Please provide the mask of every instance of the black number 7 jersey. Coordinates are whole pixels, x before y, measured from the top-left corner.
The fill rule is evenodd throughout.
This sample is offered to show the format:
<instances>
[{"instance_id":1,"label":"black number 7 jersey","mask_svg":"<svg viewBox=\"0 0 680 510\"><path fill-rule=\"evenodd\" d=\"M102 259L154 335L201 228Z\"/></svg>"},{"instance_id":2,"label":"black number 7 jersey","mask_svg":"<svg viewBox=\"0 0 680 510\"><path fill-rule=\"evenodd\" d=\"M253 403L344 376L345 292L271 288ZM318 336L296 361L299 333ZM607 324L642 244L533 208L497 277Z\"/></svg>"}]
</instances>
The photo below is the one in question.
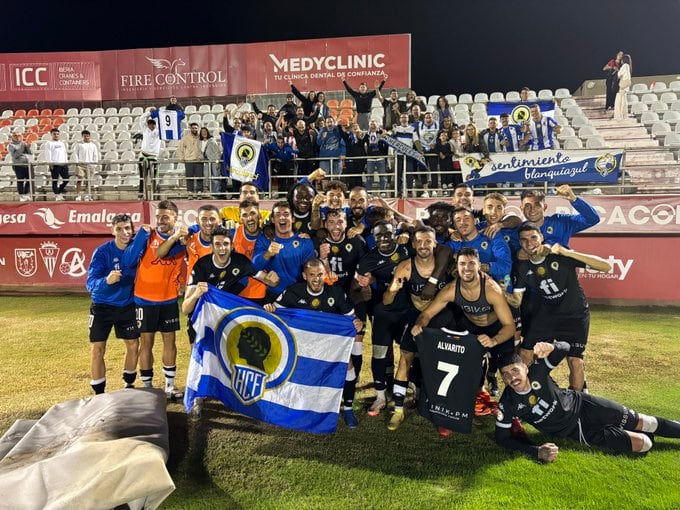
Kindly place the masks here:
<instances>
[{"instance_id":1,"label":"black number 7 jersey","mask_svg":"<svg viewBox=\"0 0 680 510\"><path fill-rule=\"evenodd\" d=\"M458 432L467 433L471 431L475 400L482 374L482 359L486 350L479 342L476 335L466 332L457 332L444 329L434 329L426 328L416 339L422 371L423 385L419 408L422 415L438 426L444 427Z\"/></svg>"}]
</instances>

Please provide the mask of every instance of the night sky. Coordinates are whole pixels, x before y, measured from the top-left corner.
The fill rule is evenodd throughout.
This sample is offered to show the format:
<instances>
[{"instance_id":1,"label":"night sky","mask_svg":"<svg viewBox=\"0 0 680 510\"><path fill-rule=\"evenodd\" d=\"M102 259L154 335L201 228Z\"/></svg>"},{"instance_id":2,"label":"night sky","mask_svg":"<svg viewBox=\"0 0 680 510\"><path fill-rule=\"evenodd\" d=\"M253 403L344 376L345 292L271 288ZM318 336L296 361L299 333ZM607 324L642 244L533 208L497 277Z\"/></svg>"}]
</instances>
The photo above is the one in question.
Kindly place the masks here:
<instances>
[{"instance_id":1,"label":"night sky","mask_svg":"<svg viewBox=\"0 0 680 510\"><path fill-rule=\"evenodd\" d=\"M250 1L239 7L235 1L167 3L171 7L160 9L162 2L102 2L14 2L3 6L3 28L0 32L0 52L23 52L101 50L211 44L241 43L358 35L411 33L412 37L412 85L419 94L507 91L529 86L533 89L567 87L573 91L586 79L602 77L601 68L619 48L632 54L634 76L680 72L680 0L594 0L556 1L552 0L496 1L403 2L376 0L353 2Z\"/></svg>"}]
</instances>

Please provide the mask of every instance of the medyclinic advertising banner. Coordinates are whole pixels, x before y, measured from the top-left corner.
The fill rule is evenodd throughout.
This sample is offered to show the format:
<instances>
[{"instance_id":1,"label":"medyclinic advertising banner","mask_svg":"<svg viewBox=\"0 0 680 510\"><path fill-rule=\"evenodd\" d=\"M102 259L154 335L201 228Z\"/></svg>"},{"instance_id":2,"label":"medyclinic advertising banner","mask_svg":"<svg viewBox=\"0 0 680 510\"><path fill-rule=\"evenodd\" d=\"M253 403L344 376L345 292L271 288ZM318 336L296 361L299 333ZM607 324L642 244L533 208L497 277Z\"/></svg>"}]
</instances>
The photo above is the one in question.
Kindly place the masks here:
<instances>
[{"instance_id":1,"label":"medyclinic advertising banner","mask_svg":"<svg viewBox=\"0 0 680 510\"><path fill-rule=\"evenodd\" d=\"M87 101L166 98L171 95L182 97L219 96L290 92L290 79L302 90L341 90L343 78L356 90L363 80L372 88L375 80L388 76L387 87L402 88L410 86L410 34L394 35L320 39L247 44L214 45L105 51L0 54L0 102L39 101Z\"/></svg>"},{"instance_id":2,"label":"medyclinic advertising banner","mask_svg":"<svg viewBox=\"0 0 680 510\"><path fill-rule=\"evenodd\" d=\"M474 153L459 159L464 181L471 186L505 182L518 183L536 182L565 183L603 183L616 184L618 180L623 150L600 149L602 150L581 150L575 151L553 150L506 153L495 153L486 159L482 154Z\"/></svg>"}]
</instances>

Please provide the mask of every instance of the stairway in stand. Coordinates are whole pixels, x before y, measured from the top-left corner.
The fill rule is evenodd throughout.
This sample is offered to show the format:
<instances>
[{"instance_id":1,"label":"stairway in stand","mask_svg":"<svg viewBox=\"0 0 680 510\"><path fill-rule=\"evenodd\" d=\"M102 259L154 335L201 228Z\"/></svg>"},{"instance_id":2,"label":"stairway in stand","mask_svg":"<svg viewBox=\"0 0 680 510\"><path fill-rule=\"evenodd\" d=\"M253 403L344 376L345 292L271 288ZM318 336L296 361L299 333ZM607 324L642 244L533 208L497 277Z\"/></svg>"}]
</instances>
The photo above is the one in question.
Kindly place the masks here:
<instances>
[{"instance_id":1,"label":"stairway in stand","mask_svg":"<svg viewBox=\"0 0 680 510\"><path fill-rule=\"evenodd\" d=\"M608 147L625 149L624 167L629 176L625 179L639 191L651 193L668 191L672 190L676 191L680 182L680 163L677 159L677 150L661 146L658 140L654 139L645 126L632 116L625 120L619 121L614 120L612 110L604 112L605 96L574 97L584 114L604 139Z\"/></svg>"}]
</instances>

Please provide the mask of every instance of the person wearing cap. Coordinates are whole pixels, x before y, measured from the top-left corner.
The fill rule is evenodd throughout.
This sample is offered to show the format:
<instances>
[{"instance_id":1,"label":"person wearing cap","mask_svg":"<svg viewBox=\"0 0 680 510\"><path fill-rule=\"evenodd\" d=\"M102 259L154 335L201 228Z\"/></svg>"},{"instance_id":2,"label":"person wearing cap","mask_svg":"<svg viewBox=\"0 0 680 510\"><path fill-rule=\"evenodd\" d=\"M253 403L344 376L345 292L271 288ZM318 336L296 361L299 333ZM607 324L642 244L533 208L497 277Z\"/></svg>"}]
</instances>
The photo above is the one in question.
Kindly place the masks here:
<instances>
[{"instance_id":1,"label":"person wearing cap","mask_svg":"<svg viewBox=\"0 0 680 510\"><path fill-rule=\"evenodd\" d=\"M499 402L496 420L495 439L498 444L509 449L522 452L546 463L553 462L559 453L559 447L550 441L537 446L525 437L514 437L511 432L513 416L533 425L545 435L572 439L590 447L596 446L618 452L646 453L654 446L654 435L671 438L680 438L680 422L664 418L642 414L615 402L583 392L560 388L550 376L551 371L570 353L570 346L565 342L539 342L534 345L533 354L537 359L528 366L517 353L501 361L500 371L506 386Z\"/></svg>"}]
</instances>

